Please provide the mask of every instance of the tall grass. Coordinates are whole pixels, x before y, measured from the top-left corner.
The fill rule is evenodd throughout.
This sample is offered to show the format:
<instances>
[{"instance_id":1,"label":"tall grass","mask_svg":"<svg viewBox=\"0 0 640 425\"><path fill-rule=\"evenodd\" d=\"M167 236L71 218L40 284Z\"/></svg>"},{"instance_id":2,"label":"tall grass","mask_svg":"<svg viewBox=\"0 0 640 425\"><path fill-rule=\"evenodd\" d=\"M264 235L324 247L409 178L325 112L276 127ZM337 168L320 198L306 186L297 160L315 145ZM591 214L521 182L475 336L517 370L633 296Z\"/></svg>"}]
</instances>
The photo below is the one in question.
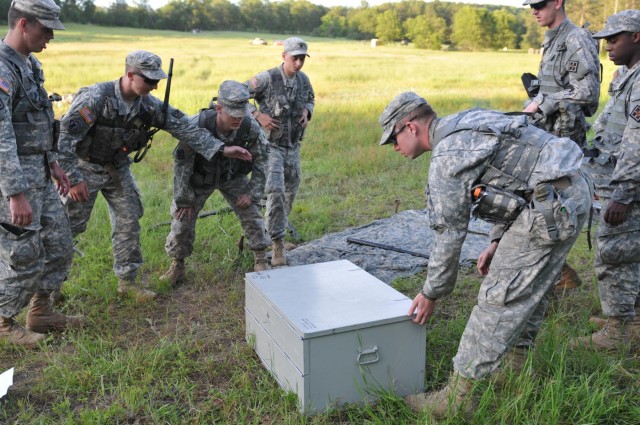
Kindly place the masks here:
<instances>
[{"instance_id":1,"label":"tall grass","mask_svg":"<svg viewBox=\"0 0 640 425\"><path fill-rule=\"evenodd\" d=\"M0 422L15 424L183 424L362 424L410 424L430 421L425 415L415 415L394 393L381 394L381 401L371 406L352 406L309 418L297 412L295 395L283 393L244 340L243 275L251 268L252 256L236 247L242 229L233 215L219 215L199 220L194 255L188 259L189 284L172 290L157 279L170 263L163 250L168 227L154 225L168 219L172 190L172 151L176 142L161 132L146 159L132 167L142 191L145 213L141 221L145 280L163 295L158 301L142 305L116 295L110 246L110 227L104 202L99 199L86 232L78 238L78 247L86 256L76 259L64 291L66 298L62 311L88 315L90 324L83 330L51 337L39 350L27 351L0 343L0 370L16 367L16 382L0 405ZM397 45L374 48L359 42L308 37L311 55L304 67L315 88L317 105L302 150L303 180L291 220L306 240L393 214L398 200L401 209L423 208L428 158L410 162L377 144L380 133L377 117L390 99L402 91L414 90L425 96L442 116L471 106L520 111L524 97L518 76L525 71L535 72L539 58L522 52L469 53L424 51ZM635 353L598 355L585 350L566 352L566 338L587 333L586 317L599 311L591 253L582 236L569 257L586 284L579 291L553 304L530 364L533 374L513 375L502 390L481 382L481 408L472 422L480 424L636 424L640 415L639 362ZM67 95L88 84L118 78L123 72L126 53L139 48L154 51L164 59L175 58L171 103L190 114L206 106L224 79L244 80L279 63L281 47L249 45L249 40L262 34L234 33L184 33L69 25L41 55L49 91ZM459 339L476 296L481 277L473 270L462 270L455 293L441 304L428 328L426 388L438 389L447 379ZM392 283L398 290L412 297L425 279L423 274ZM209 211L225 206L222 197L215 193L204 208ZM614 67L606 61L604 84L608 83ZM271 42L285 35L261 35ZM156 95L162 97L165 86L162 82ZM462 423L457 417L443 423Z\"/></svg>"}]
</instances>

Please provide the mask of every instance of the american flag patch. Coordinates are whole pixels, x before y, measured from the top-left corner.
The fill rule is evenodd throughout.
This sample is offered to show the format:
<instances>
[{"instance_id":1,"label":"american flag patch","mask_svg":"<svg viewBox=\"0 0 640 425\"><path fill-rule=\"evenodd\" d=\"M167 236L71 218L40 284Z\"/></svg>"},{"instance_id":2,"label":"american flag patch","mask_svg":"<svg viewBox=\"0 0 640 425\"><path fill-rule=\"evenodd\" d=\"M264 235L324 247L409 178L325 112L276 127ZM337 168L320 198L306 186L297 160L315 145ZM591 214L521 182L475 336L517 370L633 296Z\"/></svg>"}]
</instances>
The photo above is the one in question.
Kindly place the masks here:
<instances>
[{"instance_id":1,"label":"american flag patch","mask_svg":"<svg viewBox=\"0 0 640 425\"><path fill-rule=\"evenodd\" d=\"M89 125L90 125L95 121L95 117L91 110L86 106L82 107L79 112L85 122Z\"/></svg>"},{"instance_id":2,"label":"american flag patch","mask_svg":"<svg viewBox=\"0 0 640 425\"><path fill-rule=\"evenodd\" d=\"M9 92L11 89L11 84L7 81L3 79L0 79L0 90L6 94L9 94Z\"/></svg>"}]
</instances>

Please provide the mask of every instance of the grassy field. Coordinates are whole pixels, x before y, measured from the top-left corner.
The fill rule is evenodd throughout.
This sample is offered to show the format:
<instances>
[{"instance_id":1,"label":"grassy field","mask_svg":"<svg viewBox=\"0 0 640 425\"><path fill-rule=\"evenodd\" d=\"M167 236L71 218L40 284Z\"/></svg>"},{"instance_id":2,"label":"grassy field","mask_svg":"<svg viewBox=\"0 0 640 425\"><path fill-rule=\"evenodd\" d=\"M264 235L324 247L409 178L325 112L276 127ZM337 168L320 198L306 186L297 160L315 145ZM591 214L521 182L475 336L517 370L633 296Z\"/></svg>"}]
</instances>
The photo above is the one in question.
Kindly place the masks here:
<instances>
[{"instance_id":1,"label":"grassy field","mask_svg":"<svg viewBox=\"0 0 640 425\"><path fill-rule=\"evenodd\" d=\"M39 350L29 351L0 344L0 371L15 366L15 384L0 404L0 424L403 424L424 423L426 417L413 414L399 397L388 393L375 406L353 407L312 417L298 414L295 396L283 393L244 340L243 278L253 262L249 251L239 252L236 245L242 230L231 214L200 219L194 255L188 260L189 283L173 291L157 280L170 262L163 250L168 227L153 226L168 219L172 190L172 150L176 142L160 132L146 160L132 167L142 191L145 213L143 220L144 279L162 295L158 301L140 305L117 296L110 247L110 226L104 202L98 203L87 231L77 241L85 257L76 259L65 292L64 312L86 314L90 320L85 330L52 336ZM306 240L394 214L397 199L401 209L423 209L428 158L410 162L377 143L381 131L376 119L388 101L402 91L413 90L425 96L441 115L474 106L513 111L522 109L523 93L518 76L525 71L536 72L539 57L520 52L431 52L400 46L371 47L361 42L308 38L311 56L304 67L314 86L318 105L302 149L303 180L291 220ZM585 283L579 291L552 304L530 365L534 374L514 376L502 390L482 384L482 402L473 422L479 424L637 424L640 417L640 361L631 354L597 355L586 351L566 352L567 338L588 333L587 316L599 312L592 257L582 236L569 257ZM249 40L261 35L271 42L286 36L237 33L209 33L193 34L69 25L38 58L44 63L47 90L65 95L94 82L116 79L123 73L126 53L139 48L154 51L164 59L175 58L171 103L190 114L207 105L223 79L243 80L279 63L281 47L249 45ZM454 295L440 303L434 319L428 326L427 389L439 388L451 370L451 359L477 294L480 278L474 269L464 269ZM392 283L399 290L412 297L424 281L424 274ZM216 209L225 205L221 195L215 194L204 209ZM614 69L605 57L604 92ZM456 417L444 423L462 423ZM164 96L161 84L156 96Z\"/></svg>"}]
</instances>

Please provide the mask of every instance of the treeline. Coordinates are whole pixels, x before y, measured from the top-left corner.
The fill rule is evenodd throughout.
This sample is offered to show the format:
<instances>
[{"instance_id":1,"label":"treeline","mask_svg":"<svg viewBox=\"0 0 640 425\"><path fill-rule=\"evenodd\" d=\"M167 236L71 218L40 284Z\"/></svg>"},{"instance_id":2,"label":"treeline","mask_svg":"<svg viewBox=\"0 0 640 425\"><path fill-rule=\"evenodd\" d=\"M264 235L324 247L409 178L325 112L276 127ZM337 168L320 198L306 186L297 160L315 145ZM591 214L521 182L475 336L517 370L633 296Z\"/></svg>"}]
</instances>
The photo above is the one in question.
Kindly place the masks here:
<instances>
[{"instance_id":1,"label":"treeline","mask_svg":"<svg viewBox=\"0 0 640 425\"><path fill-rule=\"evenodd\" d=\"M318 6L307 0L240 0L237 5L227 0L170 0L168 4L156 10L150 7L147 0L136 0L132 7L124 0L115 0L108 8L96 7L92 0L55 0L61 5L63 22L91 23L99 25L187 31L196 30L228 30L293 34L306 34L328 37L341 37L364 40L374 38L391 41L410 40L416 47L432 49L451 48L466 50L505 48L513 49L539 47L543 36L543 31L532 16L529 8L522 8L442 2L437 0L432 2L410 0L371 7L363 0L359 8ZM640 0L567 0L567 13L574 23L581 25L590 22L592 31L603 28L606 17L618 10L638 8ZM0 0L0 16L5 16L12 0Z\"/></svg>"}]
</instances>

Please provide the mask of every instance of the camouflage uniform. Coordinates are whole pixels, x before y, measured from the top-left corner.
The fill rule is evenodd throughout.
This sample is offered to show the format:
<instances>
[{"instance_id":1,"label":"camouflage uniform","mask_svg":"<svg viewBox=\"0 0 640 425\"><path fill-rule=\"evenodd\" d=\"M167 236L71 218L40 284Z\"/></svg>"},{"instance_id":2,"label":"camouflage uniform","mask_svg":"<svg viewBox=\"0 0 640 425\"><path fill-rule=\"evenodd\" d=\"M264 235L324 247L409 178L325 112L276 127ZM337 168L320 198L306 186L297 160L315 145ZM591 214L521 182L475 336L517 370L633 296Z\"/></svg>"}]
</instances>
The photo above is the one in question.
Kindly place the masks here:
<instances>
[{"instance_id":1,"label":"camouflage uniform","mask_svg":"<svg viewBox=\"0 0 640 425\"><path fill-rule=\"evenodd\" d=\"M640 63L636 63L633 67L620 74L610 85L609 93L611 97L605 108L594 125L596 132L594 143L595 150L588 153L594 157L587 158L585 166L592 176L603 207L600 221L596 236L596 250L595 267L599 283L600 297L603 313L610 317L635 317L634 305L640 294L640 184ZM616 226L609 225L603 220L604 210L610 200L628 205L624 222Z\"/></svg>"},{"instance_id":2,"label":"camouflage uniform","mask_svg":"<svg viewBox=\"0 0 640 425\"><path fill-rule=\"evenodd\" d=\"M251 94L258 103L260 112L264 113L281 122L280 128L267 134L270 143L269 170L266 183L267 203L266 220L268 232L273 240L281 239L285 236L287 219L292 207L300 182L300 143L304 136L305 129L298 124L304 109L308 110L309 121L314 111L314 92L308 77L301 70L292 78L287 77L282 65L258 74L245 83ZM248 111L252 113L257 109L250 104Z\"/></svg>"},{"instance_id":3,"label":"camouflage uniform","mask_svg":"<svg viewBox=\"0 0 640 425\"><path fill-rule=\"evenodd\" d=\"M0 176L0 190L2 196L0 210L0 317L13 317L28 303L34 293L49 294L60 287L67 274L71 264L72 242L68 221L50 177L48 163L58 160L54 148L54 115L51 103L43 86L44 78L40 62L33 56L24 57L4 42L0 42L0 116L2 132L0 143L2 154L2 172ZM13 225L9 204L9 196L24 193L33 211L33 223L22 228Z\"/></svg>"},{"instance_id":4,"label":"camouflage uniform","mask_svg":"<svg viewBox=\"0 0 640 425\"><path fill-rule=\"evenodd\" d=\"M561 137L569 137L581 147L585 146L588 125L585 118L593 115L597 110L600 91L600 64L597 45L587 30L578 27L567 19L558 27L546 31L543 46L543 54L538 73L539 92L532 100L538 103L540 111L533 116L533 123L549 132Z\"/></svg>"},{"instance_id":5,"label":"camouflage uniform","mask_svg":"<svg viewBox=\"0 0 640 425\"><path fill-rule=\"evenodd\" d=\"M114 258L114 273L121 279L134 280L143 262L140 241L140 229L139 220L143 214L141 194L130 168L132 161L128 156L131 151L127 146L139 139L142 143L147 142L142 134L144 126L160 128L188 144L207 158L213 157L224 145L207 131L193 125L182 111L169 106L166 119L161 111L163 102L152 95L141 96L128 104L123 97L119 79L80 89L69 110L62 119L59 147L61 165L68 172L72 186L84 181L88 186L89 202L75 202L69 196L63 199L70 221L74 237L84 232L99 191L107 201L112 228L112 246Z\"/></svg>"},{"instance_id":6,"label":"camouflage uniform","mask_svg":"<svg viewBox=\"0 0 640 425\"><path fill-rule=\"evenodd\" d=\"M427 209L431 226L435 232L435 242L430 256L428 274L422 293L426 299L433 301L451 293L456 283L459 257L467 232L471 209L475 216L496 223L489 234L492 241L500 241L459 345L459 349L453 361L456 372L465 378L479 379L493 372L510 347L530 347L540 327L548 301L547 294L569 251L579 235L591 205L592 194L586 177L579 171L583 153L569 138L559 138L527 123L525 116L511 117L500 113L476 108L443 118L433 118L428 127L428 141L432 151L427 192ZM384 131L380 144L387 143L405 127L397 129L395 125L419 107L430 108L424 99L408 91L396 97L387 107L380 118Z\"/></svg>"},{"instance_id":7,"label":"camouflage uniform","mask_svg":"<svg viewBox=\"0 0 640 425\"><path fill-rule=\"evenodd\" d=\"M258 123L250 117L246 115L247 124L225 136L215 129L216 111L205 110L189 118L193 125L206 125L200 120L201 114L206 114L203 118L208 122L214 136L228 145L238 145L244 147L251 153L253 160L249 162L223 157L221 152L214 156L211 160L207 160L181 142L174 153L174 197L171 208L172 220L171 231L167 238L165 249L169 256L178 259L183 259L191 255L193 248L197 215L213 192L218 189L238 217L249 243L249 248L254 251L262 250L268 247L271 243L265 232L262 216L259 206L264 190L266 175L268 151L268 142ZM176 220L175 215L178 208L194 208L194 215L191 220ZM243 209L236 206L236 200L245 193L252 199L252 205ZM251 180L246 176L251 172Z\"/></svg>"}]
</instances>

